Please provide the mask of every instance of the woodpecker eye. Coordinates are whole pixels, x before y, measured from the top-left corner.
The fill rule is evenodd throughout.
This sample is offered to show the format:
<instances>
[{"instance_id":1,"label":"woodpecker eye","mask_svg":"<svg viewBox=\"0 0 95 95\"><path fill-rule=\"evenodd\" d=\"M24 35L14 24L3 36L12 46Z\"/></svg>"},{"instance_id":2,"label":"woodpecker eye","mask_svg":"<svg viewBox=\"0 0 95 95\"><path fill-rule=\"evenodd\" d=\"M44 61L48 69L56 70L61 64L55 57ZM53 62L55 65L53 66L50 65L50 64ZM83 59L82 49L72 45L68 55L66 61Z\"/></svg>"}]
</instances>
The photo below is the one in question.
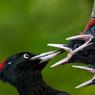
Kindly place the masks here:
<instances>
[{"instance_id":1,"label":"woodpecker eye","mask_svg":"<svg viewBox=\"0 0 95 95\"><path fill-rule=\"evenodd\" d=\"M12 62L8 62L9 65L13 63Z\"/></svg>"},{"instance_id":2,"label":"woodpecker eye","mask_svg":"<svg viewBox=\"0 0 95 95\"><path fill-rule=\"evenodd\" d=\"M26 53L22 56L26 59L30 58L28 57L30 56Z\"/></svg>"}]
</instances>

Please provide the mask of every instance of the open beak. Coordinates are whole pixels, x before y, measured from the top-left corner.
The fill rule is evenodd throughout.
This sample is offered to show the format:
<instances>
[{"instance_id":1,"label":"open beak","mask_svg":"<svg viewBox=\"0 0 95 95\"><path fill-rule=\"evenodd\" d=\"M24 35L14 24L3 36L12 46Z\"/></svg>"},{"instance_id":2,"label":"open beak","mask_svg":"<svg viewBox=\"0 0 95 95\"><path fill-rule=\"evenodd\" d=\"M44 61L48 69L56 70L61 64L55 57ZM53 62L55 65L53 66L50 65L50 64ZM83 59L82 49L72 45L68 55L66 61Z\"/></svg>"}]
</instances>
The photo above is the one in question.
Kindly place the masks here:
<instances>
[{"instance_id":1,"label":"open beak","mask_svg":"<svg viewBox=\"0 0 95 95\"><path fill-rule=\"evenodd\" d=\"M66 40L74 40L78 39L83 40L86 42L74 50L71 48L65 45L61 44L48 44L48 46L50 46L55 47L60 49L61 50L59 51L64 50L68 52L68 54L66 58L64 58L58 62L51 66L52 67L59 66L57 65L63 64L68 62L71 57L79 51L85 48L90 45L92 44L90 43L93 38L94 37L90 34L86 34L88 35L79 35L67 38Z\"/></svg>"},{"instance_id":2,"label":"open beak","mask_svg":"<svg viewBox=\"0 0 95 95\"><path fill-rule=\"evenodd\" d=\"M42 53L39 55L32 57L31 60L40 59L41 59L40 63L46 62L47 61L58 55L62 53L62 51L56 50L58 51L54 51L43 53Z\"/></svg>"},{"instance_id":3,"label":"open beak","mask_svg":"<svg viewBox=\"0 0 95 95\"><path fill-rule=\"evenodd\" d=\"M85 66L73 66L71 67L77 68L83 70L88 71L93 74L94 74L93 78L90 80L83 83L76 87L77 88L79 88L89 86L95 84L95 69L94 68L90 68Z\"/></svg>"}]
</instances>

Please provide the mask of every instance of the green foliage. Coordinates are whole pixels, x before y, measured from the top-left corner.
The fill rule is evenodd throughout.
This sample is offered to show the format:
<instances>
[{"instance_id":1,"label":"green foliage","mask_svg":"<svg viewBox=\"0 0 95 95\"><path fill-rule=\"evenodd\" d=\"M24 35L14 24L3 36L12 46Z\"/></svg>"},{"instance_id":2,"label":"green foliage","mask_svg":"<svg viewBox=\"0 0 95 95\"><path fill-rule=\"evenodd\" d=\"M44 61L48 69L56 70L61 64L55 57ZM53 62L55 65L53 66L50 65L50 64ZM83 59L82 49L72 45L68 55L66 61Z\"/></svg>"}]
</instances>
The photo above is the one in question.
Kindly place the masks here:
<instances>
[{"instance_id":1,"label":"green foliage","mask_svg":"<svg viewBox=\"0 0 95 95\"><path fill-rule=\"evenodd\" d=\"M15 53L23 51L26 51L39 53L55 49L46 46L47 43L66 43L65 38L70 36L75 35L82 31L84 27L90 18L90 14L92 9L93 0L0 0L0 60ZM59 57L50 62L43 72L43 75L45 79L48 84L49 85L57 89L68 91L73 95L94 95L95 93L94 87L88 87L80 89L75 89L74 87L83 82L91 78L91 75L86 72L85 72L78 70L72 68L71 65L66 65L51 69L49 66L60 59L61 57L62 59L64 55L63 55ZM13 87L8 84L6 84L1 81L0 84L0 95L18 95L16 91Z\"/></svg>"}]
</instances>

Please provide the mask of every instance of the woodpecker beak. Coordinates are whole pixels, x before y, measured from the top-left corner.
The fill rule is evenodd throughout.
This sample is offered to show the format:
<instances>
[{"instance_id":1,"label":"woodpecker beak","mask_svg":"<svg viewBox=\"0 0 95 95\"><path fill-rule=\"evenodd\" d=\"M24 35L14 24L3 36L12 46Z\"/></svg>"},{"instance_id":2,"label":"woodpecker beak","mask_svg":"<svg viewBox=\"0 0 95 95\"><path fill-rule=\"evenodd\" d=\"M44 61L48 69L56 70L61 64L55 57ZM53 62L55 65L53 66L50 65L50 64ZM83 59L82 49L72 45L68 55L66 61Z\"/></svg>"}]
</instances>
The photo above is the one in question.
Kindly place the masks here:
<instances>
[{"instance_id":1,"label":"woodpecker beak","mask_svg":"<svg viewBox=\"0 0 95 95\"><path fill-rule=\"evenodd\" d=\"M83 70L88 71L93 74L94 74L93 78L92 79L88 81L83 83L76 87L74 88L79 88L89 86L95 84L95 69L94 68L90 68L85 66L73 66L71 67L77 68Z\"/></svg>"},{"instance_id":2,"label":"woodpecker beak","mask_svg":"<svg viewBox=\"0 0 95 95\"><path fill-rule=\"evenodd\" d=\"M39 55L32 57L31 60L41 59L41 62L40 63L46 62L47 61L60 54L61 53L63 52L58 50L57 51L53 51L44 53L42 53Z\"/></svg>"},{"instance_id":3,"label":"woodpecker beak","mask_svg":"<svg viewBox=\"0 0 95 95\"><path fill-rule=\"evenodd\" d=\"M48 44L48 46L50 46L58 48L61 50L64 50L68 52L68 54L66 58L64 58L58 62L51 66L52 67L58 66L58 65L66 63L70 60L71 57L79 51L85 48L90 45L91 45L91 41L93 38L94 37L90 34L86 34L88 35L79 35L67 38L66 40L75 40L80 39L85 41L86 42L79 47L74 50L71 48L65 45L61 44Z\"/></svg>"}]
</instances>

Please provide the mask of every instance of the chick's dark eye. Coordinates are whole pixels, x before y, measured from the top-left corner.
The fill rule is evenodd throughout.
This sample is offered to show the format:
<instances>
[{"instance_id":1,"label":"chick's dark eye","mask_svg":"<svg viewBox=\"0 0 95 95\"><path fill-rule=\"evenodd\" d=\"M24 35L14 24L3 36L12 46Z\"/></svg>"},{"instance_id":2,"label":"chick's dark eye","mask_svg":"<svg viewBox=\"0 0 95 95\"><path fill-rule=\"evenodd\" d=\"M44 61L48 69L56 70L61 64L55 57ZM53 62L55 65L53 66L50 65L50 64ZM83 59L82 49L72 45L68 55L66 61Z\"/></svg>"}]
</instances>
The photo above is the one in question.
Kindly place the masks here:
<instances>
[{"instance_id":1,"label":"chick's dark eye","mask_svg":"<svg viewBox=\"0 0 95 95\"><path fill-rule=\"evenodd\" d=\"M81 46L80 44L75 44L74 46L74 50L75 49Z\"/></svg>"},{"instance_id":2,"label":"chick's dark eye","mask_svg":"<svg viewBox=\"0 0 95 95\"><path fill-rule=\"evenodd\" d=\"M28 57L30 56L26 53L22 56L26 59L30 58Z\"/></svg>"}]
</instances>

